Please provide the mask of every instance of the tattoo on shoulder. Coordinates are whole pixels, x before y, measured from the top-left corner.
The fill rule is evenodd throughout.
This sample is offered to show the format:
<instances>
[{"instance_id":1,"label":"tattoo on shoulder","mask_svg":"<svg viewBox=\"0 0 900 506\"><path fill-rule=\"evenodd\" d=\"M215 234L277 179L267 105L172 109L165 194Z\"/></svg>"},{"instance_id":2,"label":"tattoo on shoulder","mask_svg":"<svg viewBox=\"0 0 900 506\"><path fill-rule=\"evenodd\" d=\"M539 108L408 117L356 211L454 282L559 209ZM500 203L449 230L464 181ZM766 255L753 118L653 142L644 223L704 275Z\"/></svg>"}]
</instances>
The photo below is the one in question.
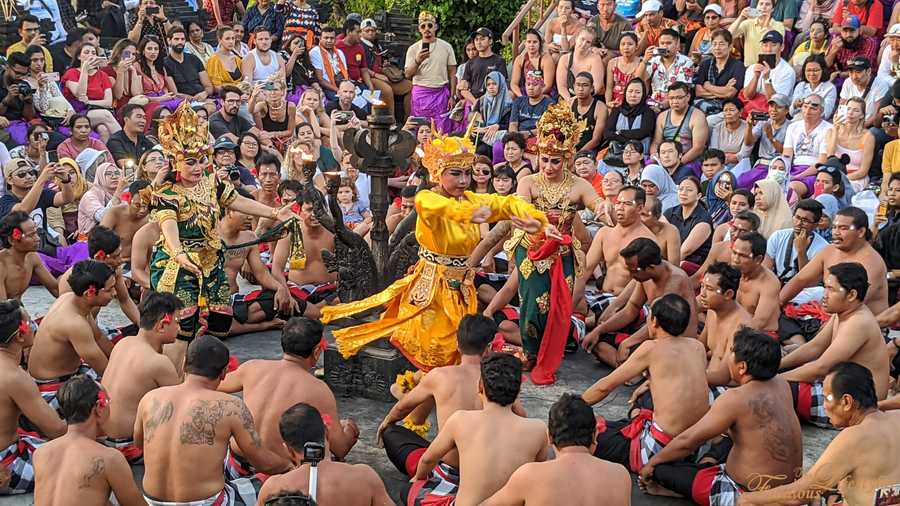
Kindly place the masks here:
<instances>
[{"instance_id":1,"label":"tattoo on shoulder","mask_svg":"<svg viewBox=\"0 0 900 506\"><path fill-rule=\"evenodd\" d=\"M172 401L168 401L162 402L158 399L154 399L151 406L147 411L147 416L144 425L144 441L149 442L152 438L158 428L172 418L174 411L174 406Z\"/></svg>"},{"instance_id":2,"label":"tattoo on shoulder","mask_svg":"<svg viewBox=\"0 0 900 506\"><path fill-rule=\"evenodd\" d=\"M764 446L771 458L780 462L788 462L794 445L786 431L776 430L764 430ZM770 396L762 396L749 401L749 405L753 416L758 420L760 424L771 429L775 428L778 424L776 417L775 401Z\"/></svg>"},{"instance_id":3,"label":"tattoo on shoulder","mask_svg":"<svg viewBox=\"0 0 900 506\"><path fill-rule=\"evenodd\" d=\"M236 416L240 418L243 427L249 432L254 443L257 447L261 446L261 441L255 429L252 416L245 404L237 398L232 400L217 400L213 401L203 400L196 401L191 408L187 418L180 427L180 443L185 444L207 445L212 446L215 442L216 429L222 419L231 416Z\"/></svg>"},{"instance_id":4,"label":"tattoo on shoulder","mask_svg":"<svg viewBox=\"0 0 900 506\"><path fill-rule=\"evenodd\" d=\"M105 471L105 461L100 457L95 457L91 459L87 472L86 471L82 476L79 482L78 489L90 489L95 478L103 475Z\"/></svg>"}]
</instances>

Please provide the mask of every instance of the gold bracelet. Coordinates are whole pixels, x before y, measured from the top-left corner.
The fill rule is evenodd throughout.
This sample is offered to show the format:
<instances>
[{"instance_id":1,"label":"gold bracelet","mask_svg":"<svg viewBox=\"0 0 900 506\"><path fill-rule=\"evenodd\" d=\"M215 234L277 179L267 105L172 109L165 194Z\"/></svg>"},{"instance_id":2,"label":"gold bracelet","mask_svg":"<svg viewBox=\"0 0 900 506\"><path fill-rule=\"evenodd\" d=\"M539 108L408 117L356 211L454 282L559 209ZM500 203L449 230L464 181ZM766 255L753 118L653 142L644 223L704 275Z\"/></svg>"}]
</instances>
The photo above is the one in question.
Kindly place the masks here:
<instances>
[{"instance_id":1,"label":"gold bracelet","mask_svg":"<svg viewBox=\"0 0 900 506\"><path fill-rule=\"evenodd\" d=\"M277 220L279 209L275 208L272 208L272 211L270 216L272 220Z\"/></svg>"},{"instance_id":2,"label":"gold bracelet","mask_svg":"<svg viewBox=\"0 0 900 506\"><path fill-rule=\"evenodd\" d=\"M183 248L179 248L178 250L174 251L172 257L173 259L180 255L185 253Z\"/></svg>"}]
</instances>

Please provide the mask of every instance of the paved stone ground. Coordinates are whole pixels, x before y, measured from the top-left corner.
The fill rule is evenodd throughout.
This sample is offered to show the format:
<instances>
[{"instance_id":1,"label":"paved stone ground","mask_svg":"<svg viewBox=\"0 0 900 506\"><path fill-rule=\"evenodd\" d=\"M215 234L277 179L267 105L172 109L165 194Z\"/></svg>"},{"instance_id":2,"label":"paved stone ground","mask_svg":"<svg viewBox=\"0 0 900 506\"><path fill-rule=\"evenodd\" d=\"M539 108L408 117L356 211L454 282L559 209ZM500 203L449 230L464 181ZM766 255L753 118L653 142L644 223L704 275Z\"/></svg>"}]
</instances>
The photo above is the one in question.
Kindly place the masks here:
<instances>
[{"instance_id":1,"label":"paved stone ground","mask_svg":"<svg viewBox=\"0 0 900 506\"><path fill-rule=\"evenodd\" d=\"M391 404L358 398L348 398L338 397L338 406L341 417L353 417L357 422L363 436L348 456L348 461L354 463L364 463L373 467L383 479L392 496L401 505L400 496L405 479L389 462L381 449L374 446L374 433L384 416L390 408ZM599 365L585 353L580 352L565 359L558 376L558 382L553 386L538 387L529 383L524 386L521 396L522 402L530 416L546 420L549 408L563 392L582 392L595 381L609 372L608 368ZM230 338L227 343L232 352L242 361L254 358L276 358L280 356L280 334L276 332L264 332ZM835 432L808 426L803 427L805 467L809 467L821 453L834 436ZM626 406L631 390L623 387L595 408L595 413L610 419L619 419L625 416ZM43 288L31 287L24 297L25 304L34 317L44 315L53 299ZM690 503L683 500L655 497L644 494L634 485L631 499L636 506L650 505L654 506L685 505ZM126 321L114 301L109 308L104 309L100 315L100 325L119 326ZM0 499L0 506L32 505L32 497L28 495ZM137 466L135 473L137 477L142 476L143 469Z\"/></svg>"}]
</instances>

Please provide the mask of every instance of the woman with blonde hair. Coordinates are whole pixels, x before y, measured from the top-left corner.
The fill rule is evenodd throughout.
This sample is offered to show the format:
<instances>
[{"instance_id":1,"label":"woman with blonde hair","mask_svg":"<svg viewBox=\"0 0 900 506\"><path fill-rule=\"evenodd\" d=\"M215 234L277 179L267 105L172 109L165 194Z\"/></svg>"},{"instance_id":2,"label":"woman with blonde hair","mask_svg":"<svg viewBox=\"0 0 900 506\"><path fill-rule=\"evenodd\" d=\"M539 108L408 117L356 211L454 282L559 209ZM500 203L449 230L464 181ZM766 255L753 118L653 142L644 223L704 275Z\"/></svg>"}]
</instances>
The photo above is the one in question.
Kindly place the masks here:
<instances>
[{"instance_id":1,"label":"woman with blonde hair","mask_svg":"<svg viewBox=\"0 0 900 506\"><path fill-rule=\"evenodd\" d=\"M869 179L868 173L871 166L875 150L875 139L865 126L865 117L866 105L864 99L860 97L852 97L836 114L834 124L826 133L826 137L819 156L819 163L824 163L831 155L839 158L843 155L849 156L849 161L846 165L846 172L854 191L859 192L868 187Z\"/></svg>"},{"instance_id":2,"label":"woman with blonde hair","mask_svg":"<svg viewBox=\"0 0 900 506\"><path fill-rule=\"evenodd\" d=\"M758 232L768 239L775 231L791 227L792 223L792 217L790 208L784 194L783 185L772 179L759 180L754 186L755 203L754 211L760 218L760 224Z\"/></svg>"}]
</instances>

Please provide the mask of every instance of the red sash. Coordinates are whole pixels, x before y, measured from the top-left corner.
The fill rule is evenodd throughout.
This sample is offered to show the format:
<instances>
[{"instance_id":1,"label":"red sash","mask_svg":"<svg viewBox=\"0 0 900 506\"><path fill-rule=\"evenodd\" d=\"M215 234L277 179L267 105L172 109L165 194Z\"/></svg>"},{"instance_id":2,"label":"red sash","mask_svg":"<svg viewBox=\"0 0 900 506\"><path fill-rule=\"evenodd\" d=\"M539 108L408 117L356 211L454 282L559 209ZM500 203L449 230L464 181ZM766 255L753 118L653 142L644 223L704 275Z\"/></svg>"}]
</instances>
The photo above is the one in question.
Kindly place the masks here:
<instances>
[{"instance_id":1,"label":"red sash","mask_svg":"<svg viewBox=\"0 0 900 506\"><path fill-rule=\"evenodd\" d=\"M537 358L537 362L531 373L532 382L538 385L547 385L555 382L555 374L561 363L571 323L572 295L567 284L563 267L563 260L557 255L550 268L550 307L545 328ZM562 241L546 238L537 247L528 250L527 254L529 259L533 262L545 259L558 253L561 246L570 246L573 238L569 235L563 235Z\"/></svg>"}]
</instances>

